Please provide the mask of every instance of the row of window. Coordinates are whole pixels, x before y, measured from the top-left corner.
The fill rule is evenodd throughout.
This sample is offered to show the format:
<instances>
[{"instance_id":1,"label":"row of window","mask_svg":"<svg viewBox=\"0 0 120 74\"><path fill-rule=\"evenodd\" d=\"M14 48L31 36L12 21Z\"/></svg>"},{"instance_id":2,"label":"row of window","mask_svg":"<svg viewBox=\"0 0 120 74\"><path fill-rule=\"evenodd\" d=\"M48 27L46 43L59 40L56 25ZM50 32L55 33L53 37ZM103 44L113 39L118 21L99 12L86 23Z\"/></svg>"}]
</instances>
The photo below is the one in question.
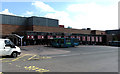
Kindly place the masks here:
<instances>
[{"instance_id":1,"label":"row of window","mask_svg":"<svg viewBox=\"0 0 120 74\"><path fill-rule=\"evenodd\" d=\"M37 38L38 39L47 39L60 38L76 38L80 40L81 41L94 41L99 42L97 41L102 42L102 36L54 36L48 35L47 38L44 38L46 37L42 35L38 35ZM34 35L29 35L28 34L27 39L35 39Z\"/></svg>"}]
</instances>

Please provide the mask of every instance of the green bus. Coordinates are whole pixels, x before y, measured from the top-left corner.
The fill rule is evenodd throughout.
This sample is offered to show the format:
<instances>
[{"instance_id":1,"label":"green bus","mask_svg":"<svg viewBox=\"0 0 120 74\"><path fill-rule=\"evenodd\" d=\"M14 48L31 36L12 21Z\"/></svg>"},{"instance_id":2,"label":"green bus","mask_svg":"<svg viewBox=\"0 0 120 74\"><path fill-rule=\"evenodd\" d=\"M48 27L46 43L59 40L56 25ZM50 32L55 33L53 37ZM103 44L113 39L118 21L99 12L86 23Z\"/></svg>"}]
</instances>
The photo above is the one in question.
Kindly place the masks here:
<instances>
[{"instance_id":1,"label":"green bus","mask_svg":"<svg viewBox=\"0 0 120 74\"><path fill-rule=\"evenodd\" d=\"M51 43L51 46L54 47L72 47L80 45L79 44L79 42L77 38L54 38Z\"/></svg>"}]
</instances>

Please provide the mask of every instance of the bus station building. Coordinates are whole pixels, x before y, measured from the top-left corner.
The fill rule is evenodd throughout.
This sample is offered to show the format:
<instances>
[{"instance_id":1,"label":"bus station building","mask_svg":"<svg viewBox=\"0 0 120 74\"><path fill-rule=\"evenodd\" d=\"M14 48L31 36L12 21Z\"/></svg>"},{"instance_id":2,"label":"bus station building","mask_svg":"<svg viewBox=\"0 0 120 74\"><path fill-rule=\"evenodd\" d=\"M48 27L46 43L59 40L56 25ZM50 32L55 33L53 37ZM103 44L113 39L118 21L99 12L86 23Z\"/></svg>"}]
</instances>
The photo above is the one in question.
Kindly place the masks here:
<instances>
[{"instance_id":1,"label":"bus station building","mask_svg":"<svg viewBox=\"0 0 120 74\"><path fill-rule=\"evenodd\" d=\"M106 44L106 35L105 31L94 30L86 29L82 30L82 29L64 28L64 26L63 25L59 25L59 20L50 18L40 17L35 16L27 17L23 17L10 15L0 14L0 18L2 19L0 25L1 23L1 36L4 38L8 38L12 40L16 45L21 45L22 42L22 45L44 44L46 44L45 42L50 40L54 38L60 38L64 37L64 38L68 37L73 38L78 38L82 45L83 44L99 44L101 45Z\"/></svg>"}]
</instances>

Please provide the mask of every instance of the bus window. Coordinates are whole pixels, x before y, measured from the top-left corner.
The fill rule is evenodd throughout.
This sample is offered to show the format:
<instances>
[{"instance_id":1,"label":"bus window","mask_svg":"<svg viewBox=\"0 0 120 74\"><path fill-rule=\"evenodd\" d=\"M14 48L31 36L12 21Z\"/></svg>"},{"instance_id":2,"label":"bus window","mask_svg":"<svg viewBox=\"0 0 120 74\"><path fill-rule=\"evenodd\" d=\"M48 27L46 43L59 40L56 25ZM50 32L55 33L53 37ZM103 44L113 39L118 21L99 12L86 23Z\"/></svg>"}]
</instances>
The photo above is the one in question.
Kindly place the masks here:
<instances>
[{"instance_id":1,"label":"bus window","mask_svg":"<svg viewBox=\"0 0 120 74\"><path fill-rule=\"evenodd\" d=\"M74 39L74 42L79 42L79 40L78 39Z\"/></svg>"},{"instance_id":2,"label":"bus window","mask_svg":"<svg viewBox=\"0 0 120 74\"><path fill-rule=\"evenodd\" d=\"M66 39L66 44L71 44L71 39Z\"/></svg>"},{"instance_id":3,"label":"bus window","mask_svg":"<svg viewBox=\"0 0 120 74\"><path fill-rule=\"evenodd\" d=\"M64 39L61 39L61 43L64 44Z\"/></svg>"}]
</instances>

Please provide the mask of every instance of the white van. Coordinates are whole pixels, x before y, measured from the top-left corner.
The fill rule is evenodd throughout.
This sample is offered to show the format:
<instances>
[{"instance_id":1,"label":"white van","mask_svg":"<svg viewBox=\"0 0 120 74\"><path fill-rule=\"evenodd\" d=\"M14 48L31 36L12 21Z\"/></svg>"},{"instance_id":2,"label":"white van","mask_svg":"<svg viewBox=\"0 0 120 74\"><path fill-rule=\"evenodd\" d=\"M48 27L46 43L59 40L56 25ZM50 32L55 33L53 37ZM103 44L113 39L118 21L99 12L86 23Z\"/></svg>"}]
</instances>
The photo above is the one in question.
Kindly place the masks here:
<instances>
[{"instance_id":1,"label":"white van","mask_svg":"<svg viewBox=\"0 0 120 74\"><path fill-rule=\"evenodd\" d=\"M15 58L19 55L21 54L21 52L20 48L16 46L8 39L0 39L0 55L3 56L11 56Z\"/></svg>"}]
</instances>

